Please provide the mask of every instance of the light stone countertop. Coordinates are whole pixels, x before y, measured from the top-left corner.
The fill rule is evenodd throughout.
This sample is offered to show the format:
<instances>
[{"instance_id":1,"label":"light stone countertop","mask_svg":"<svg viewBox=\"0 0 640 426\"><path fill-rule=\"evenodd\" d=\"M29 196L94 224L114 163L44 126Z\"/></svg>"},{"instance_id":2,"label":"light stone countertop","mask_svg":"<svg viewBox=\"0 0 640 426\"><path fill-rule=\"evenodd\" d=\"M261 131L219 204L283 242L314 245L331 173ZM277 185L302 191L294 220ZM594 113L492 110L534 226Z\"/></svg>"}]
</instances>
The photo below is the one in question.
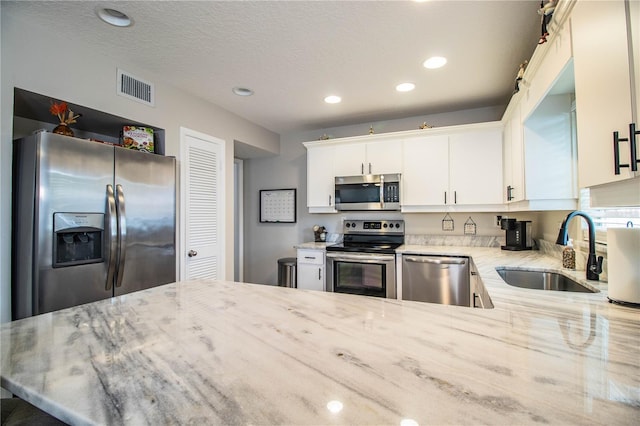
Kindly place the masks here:
<instances>
[{"instance_id":1,"label":"light stone countertop","mask_svg":"<svg viewBox=\"0 0 640 426\"><path fill-rule=\"evenodd\" d=\"M301 243L294 246L295 249L305 249L324 250L328 246L336 244L335 242L304 242L306 243Z\"/></svg>"},{"instance_id":2,"label":"light stone countertop","mask_svg":"<svg viewBox=\"0 0 640 426\"><path fill-rule=\"evenodd\" d=\"M497 265L559 269L560 261L534 252L504 252L496 248L403 246L401 252L471 255L496 308L479 309L219 281L195 281L179 282L107 300L5 324L0 327L2 387L72 424L399 424L405 418L422 424L636 424L640 415L640 310L607 303L605 285L596 285L605 291L592 294L526 290L505 285L494 270ZM328 401L340 401L344 408L335 414L326 409Z\"/></svg>"}]
</instances>

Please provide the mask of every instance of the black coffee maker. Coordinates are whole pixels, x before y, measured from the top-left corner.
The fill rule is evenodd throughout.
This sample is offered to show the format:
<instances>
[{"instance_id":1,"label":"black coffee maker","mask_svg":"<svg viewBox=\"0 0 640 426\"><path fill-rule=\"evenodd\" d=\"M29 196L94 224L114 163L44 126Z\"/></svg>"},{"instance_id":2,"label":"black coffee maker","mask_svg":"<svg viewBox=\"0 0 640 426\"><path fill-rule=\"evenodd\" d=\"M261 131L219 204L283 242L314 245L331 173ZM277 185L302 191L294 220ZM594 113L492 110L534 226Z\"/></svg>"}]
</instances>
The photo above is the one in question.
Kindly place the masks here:
<instances>
[{"instance_id":1,"label":"black coffee maker","mask_svg":"<svg viewBox=\"0 0 640 426\"><path fill-rule=\"evenodd\" d=\"M527 250L531 250L533 245L532 243L531 230L531 221L518 221L515 219L507 219L503 218L501 221L501 229L506 230L506 245L500 247L503 250L510 250L514 251Z\"/></svg>"}]
</instances>

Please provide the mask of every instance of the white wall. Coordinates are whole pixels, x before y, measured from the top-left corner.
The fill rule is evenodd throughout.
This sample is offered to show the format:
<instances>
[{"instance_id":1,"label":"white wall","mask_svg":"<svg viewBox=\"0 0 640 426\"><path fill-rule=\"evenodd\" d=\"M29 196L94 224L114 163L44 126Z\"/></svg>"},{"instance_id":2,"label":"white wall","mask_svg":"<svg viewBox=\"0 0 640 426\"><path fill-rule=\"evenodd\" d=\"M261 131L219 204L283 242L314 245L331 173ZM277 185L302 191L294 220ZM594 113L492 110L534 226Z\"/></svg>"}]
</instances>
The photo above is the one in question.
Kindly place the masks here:
<instances>
[{"instance_id":1,"label":"white wall","mask_svg":"<svg viewBox=\"0 0 640 426\"><path fill-rule=\"evenodd\" d=\"M330 233L342 233L342 218L403 218L406 222L406 233L417 234L432 234L463 235L463 226L469 215L476 222L478 235L504 235L504 231L493 225L495 213L463 213L453 215L456 227L453 233L441 231L441 223L444 213L419 214L379 213L366 212L330 214L308 214L306 206L306 150L301 142L316 140L325 134L335 137L344 137L368 134L371 125L377 134L416 129L424 122L437 127L500 120L505 108L498 106L371 123L369 123L281 135L281 156L245 160L245 282L276 285L277 281L277 260L282 257L295 257L294 245L313 240L312 226L316 224L325 226ZM259 224L259 189L297 188L297 224ZM522 220L537 219L534 213L511 215Z\"/></svg>"},{"instance_id":2,"label":"white wall","mask_svg":"<svg viewBox=\"0 0 640 426\"><path fill-rule=\"evenodd\" d=\"M1 199L0 222L0 322L10 319L11 162L12 142L13 93L14 87L20 88L165 129L166 155L180 156L179 138L181 126L223 139L226 143L225 173L226 183L225 205L227 222L226 227L226 279L233 279L234 248L233 237L233 147L236 140L275 154L279 152L279 139L278 135L210 103L184 93L161 79L159 75L149 70L137 69L127 62L126 55L115 58L107 56L90 45L83 44L82 39L76 39L70 44L68 40L56 39L56 33L21 20L20 16L12 16L2 8L1 45L1 66L0 195ZM116 71L118 67L155 83L156 95L156 107L152 108L116 95ZM61 51L61 46L72 46Z\"/></svg>"}]
</instances>

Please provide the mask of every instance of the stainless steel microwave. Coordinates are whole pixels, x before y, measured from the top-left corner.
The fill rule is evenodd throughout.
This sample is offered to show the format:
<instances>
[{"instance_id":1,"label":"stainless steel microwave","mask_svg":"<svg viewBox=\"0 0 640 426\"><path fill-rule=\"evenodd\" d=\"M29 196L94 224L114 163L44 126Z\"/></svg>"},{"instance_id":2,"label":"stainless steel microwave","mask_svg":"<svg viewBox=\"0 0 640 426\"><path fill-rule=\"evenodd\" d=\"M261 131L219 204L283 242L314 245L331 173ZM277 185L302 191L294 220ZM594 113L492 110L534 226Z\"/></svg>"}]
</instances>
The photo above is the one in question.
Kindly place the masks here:
<instances>
[{"instance_id":1,"label":"stainless steel microwave","mask_svg":"<svg viewBox=\"0 0 640 426\"><path fill-rule=\"evenodd\" d=\"M401 174L362 175L335 177L335 206L337 210L345 211L382 210L400 210L400 182Z\"/></svg>"}]
</instances>

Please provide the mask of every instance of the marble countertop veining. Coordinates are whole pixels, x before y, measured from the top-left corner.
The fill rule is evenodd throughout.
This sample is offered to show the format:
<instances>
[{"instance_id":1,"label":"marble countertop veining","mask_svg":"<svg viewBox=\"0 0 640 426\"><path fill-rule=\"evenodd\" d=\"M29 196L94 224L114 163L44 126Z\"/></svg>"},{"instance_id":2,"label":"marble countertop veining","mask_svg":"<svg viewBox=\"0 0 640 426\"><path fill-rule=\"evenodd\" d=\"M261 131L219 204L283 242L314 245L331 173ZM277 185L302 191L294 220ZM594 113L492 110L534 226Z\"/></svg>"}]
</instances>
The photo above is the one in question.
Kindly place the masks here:
<instances>
[{"instance_id":1,"label":"marble countertop veining","mask_svg":"<svg viewBox=\"0 0 640 426\"><path fill-rule=\"evenodd\" d=\"M560 262L535 252L506 253L494 248L403 246L402 252L471 255L496 308L488 310L220 281L185 281L0 325L2 387L71 424L399 424L404 419L413 419L419 424L636 424L640 414L640 310L607 303L605 285L598 285L603 292L590 294L526 290L506 285L495 272L495 266L557 268ZM336 414L326 409L329 401L340 401L344 407Z\"/></svg>"}]
</instances>

